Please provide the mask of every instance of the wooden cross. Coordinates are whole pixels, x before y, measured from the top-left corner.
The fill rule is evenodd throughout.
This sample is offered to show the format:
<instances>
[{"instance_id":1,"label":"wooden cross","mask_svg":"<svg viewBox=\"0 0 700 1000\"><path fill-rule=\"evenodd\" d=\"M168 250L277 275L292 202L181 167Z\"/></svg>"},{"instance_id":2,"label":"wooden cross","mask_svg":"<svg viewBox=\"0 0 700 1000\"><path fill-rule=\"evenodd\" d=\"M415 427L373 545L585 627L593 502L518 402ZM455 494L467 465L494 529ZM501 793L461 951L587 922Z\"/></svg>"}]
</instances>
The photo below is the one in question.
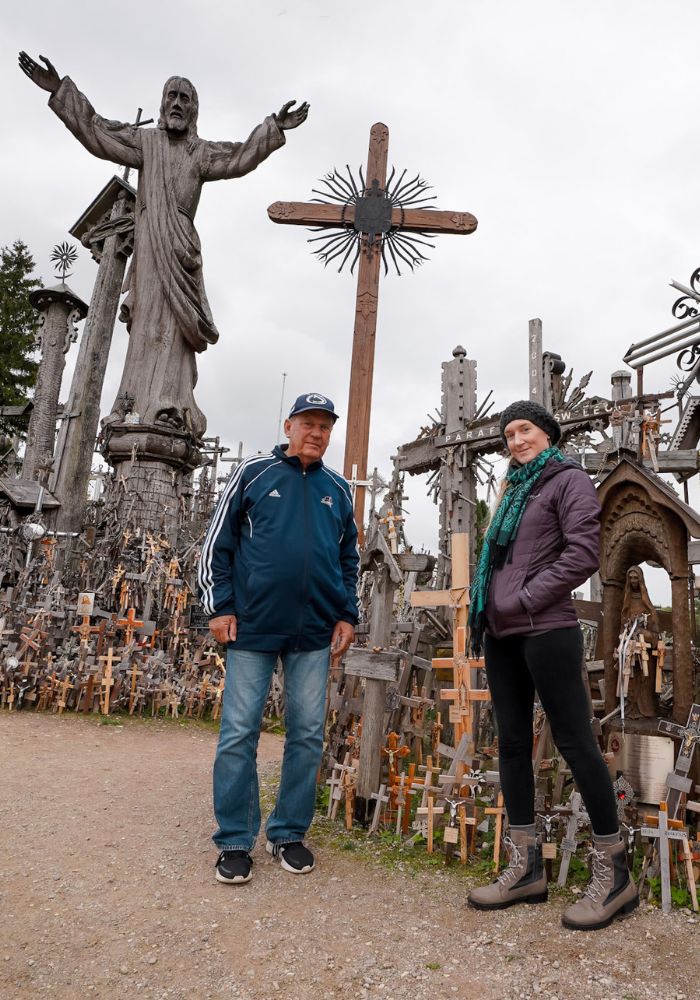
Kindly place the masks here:
<instances>
[{"instance_id":1,"label":"wooden cross","mask_svg":"<svg viewBox=\"0 0 700 1000\"><path fill-rule=\"evenodd\" d=\"M474 752L472 735L474 702L490 700L489 690L473 688L471 682L471 669L482 665L482 661L470 660L466 655L467 615L469 592L469 545L468 534L460 532L451 534L451 589L446 591L414 591L411 595L411 607L434 607L447 606L454 609L453 630L453 656L448 658L437 658L432 661L434 669L453 668L453 688L442 691L441 698L455 701L450 707L449 720L454 723L455 741L457 745L465 734L469 736L470 752Z\"/></svg>"},{"instance_id":2,"label":"wooden cross","mask_svg":"<svg viewBox=\"0 0 700 1000\"><path fill-rule=\"evenodd\" d=\"M125 631L124 641L127 646L133 641L133 635L136 630L144 625L144 621L136 620L136 612L134 607L130 607L126 616L126 618L118 619L116 623L117 627L123 627Z\"/></svg>"},{"instance_id":3,"label":"wooden cross","mask_svg":"<svg viewBox=\"0 0 700 1000\"><path fill-rule=\"evenodd\" d=\"M434 849L434 826L435 816L441 816L444 812L444 806L437 806L433 798L429 797L425 806L419 806L416 811L416 818L426 816L427 833L426 837L427 843L427 853L432 854Z\"/></svg>"},{"instance_id":4,"label":"wooden cross","mask_svg":"<svg viewBox=\"0 0 700 1000\"><path fill-rule=\"evenodd\" d=\"M662 691L663 679L663 672L665 660L665 643L663 639L659 639L656 648L653 652L653 655L656 656L655 693L659 695Z\"/></svg>"},{"instance_id":5,"label":"wooden cross","mask_svg":"<svg viewBox=\"0 0 700 1000\"><path fill-rule=\"evenodd\" d=\"M113 648L111 645L106 656L101 656L99 661L105 664L101 681L101 689L100 708L101 714L108 715L110 710L110 698L111 688L115 682L112 673L112 669L114 661L113 654Z\"/></svg>"},{"instance_id":6,"label":"wooden cross","mask_svg":"<svg viewBox=\"0 0 700 1000\"><path fill-rule=\"evenodd\" d=\"M211 719L215 722L219 717L222 705L222 701L225 685L225 673L220 679L219 684L215 691L215 700L212 709Z\"/></svg>"},{"instance_id":7,"label":"wooden cross","mask_svg":"<svg viewBox=\"0 0 700 1000\"><path fill-rule=\"evenodd\" d=\"M495 834L493 860L494 870L498 873L500 862L500 852L503 826L503 822L506 812L504 802L503 791L499 787L495 806L485 808L483 812L487 815L495 815Z\"/></svg>"},{"instance_id":8,"label":"wooden cross","mask_svg":"<svg viewBox=\"0 0 700 1000\"><path fill-rule=\"evenodd\" d=\"M130 673L130 685L129 708L129 714L132 715L136 704L136 698L137 678L142 675L143 671L137 669L139 666L135 657L132 662L132 667Z\"/></svg>"},{"instance_id":9,"label":"wooden cross","mask_svg":"<svg viewBox=\"0 0 700 1000\"><path fill-rule=\"evenodd\" d=\"M382 238L370 232L370 218L377 234L396 228L404 232L467 235L477 228L477 218L467 213L429 209L392 207L386 193L389 129L384 123L376 123L371 128L364 189L355 204L323 204L299 202L276 202L267 209L270 219L277 223L327 228L353 227L362 241L359 260L349 397L346 424L344 475L348 479L357 465L360 480L366 480L380 270L382 262ZM364 523L365 485L358 482L355 500L355 517L360 532ZM377 231L378 215L382 217Z\"/></svg>"},{"instance_id":10,"label":"wooden cross","mask_svg":"<svg viewBox=\"0 0 700 1000\"><path fill-rule=\"evenodd\" d=\"M389 797L386 793L387 785L381 784L378 791L370 794L370 798L375 800L375 806L371 823L368 832L369 835L376 833L378 829L383 807L389 802Z\"/></svg>"},{"instance_id":11,"label":"wooden cross","mask_svg":"<svg viewBox=\"0 0 700 1000\"><path fill-rule=\"evenodd\" d=\"M398 772L396 764L396 757L400 759L406 756L410 753L410 749L406 746L398 747L399 735L395 732L390 732L387 737L387 745L382 750L382 755L386 756L388 760L388 771L389 781L392 785L398 778Z\"/></svg>"},{"instance_id":12,"label":"wooden cross","mask_svg":"<svg viewBox=\"0 0 700 1000\"><path fill-rule=\"evenodd\" d=\"M694 910L698 913L698 902L687 829L683 825L681 821L669 818L667 802L661 801L658 816L645 816L646 824L640 828L642 836L658 840L661 887L662 909L663 913L670 913L672 904L670 869L670 840L679 840L683 847L682 859L685 863L688 885Z\"/></svg>"},{"instance_id":13,"label":"wooden cross","mask_svg":"<svg viewBox=\"0 0 700 1000\"><path fill-rule=\"evenodd\" d=\"M81 649L86 650L91 634L100 632L101 626L90 626L90 615L83 615L81 624L77 626L73 626L72 631L76 632L80 637L80 643Z\"/></svg>"},{"instance_id":14,"label":"wooden cross","mask_svg":"<svg viewBox=\"0 0 700 1000\"><path fill-rule=\"evenodd\" d=\"M68 691L73 689L73 686L70 681L70 677L66 676L62 682L60 688L59 699L56 707L59 715L62 714L67 704L67 699Z\"/></svg>"},{"instance_id":15,"label":"wooden cross","mask_svg":"<svg viewBox=\"0 0 700 1000\"><path fill-rule=\"evenodd\" d=\"M583 805L582 798L579 792L575 791L571 795L568 806L555 806L554 808L557 814L568 817L565 832L561 842L562 855L557 883L561 888L566 884L570 862L577 849L576 835L580 825L589 822L589 817Z\"/></svg>"}]
</instances>

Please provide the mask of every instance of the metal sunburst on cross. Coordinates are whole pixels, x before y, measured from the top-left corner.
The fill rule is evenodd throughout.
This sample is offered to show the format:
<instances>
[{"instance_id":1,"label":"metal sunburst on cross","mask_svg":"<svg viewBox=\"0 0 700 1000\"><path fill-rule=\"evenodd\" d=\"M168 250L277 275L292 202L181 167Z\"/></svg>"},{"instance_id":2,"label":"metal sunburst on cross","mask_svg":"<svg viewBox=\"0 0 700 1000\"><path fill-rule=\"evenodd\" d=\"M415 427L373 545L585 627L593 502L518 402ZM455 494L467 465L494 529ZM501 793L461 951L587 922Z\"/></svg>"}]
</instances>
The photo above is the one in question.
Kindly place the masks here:
<instances>
[{"instance_id":1,"label":"metal sunburst on cross","mask_svg":"<svg viewBox=\"0 0 700 1000\"><path fill-rule=\"evenodd\" d=\"M69 269L77 259L78 254L75 245L65 242L55 245L49 259L54 263L56 274L64 284L67 276L71 274Z\"/></svg>"},{"instance_id":2,"label":"metal sunburst on cross","mask_svg":"<svg viewBox=\"0 0 700 1000\"><path fill-rule=\"evenodd\" d=\"M340 272L349 262L351 274L358 265L357 292L345 444L344 475L349 479L356 468L355 516L361 535L364 521L365 487L359 481L366 480L379 280L382 266L387 274L391 266L400 275L402 265L413 269L427 259L421 249L434 246L426 237L445 234L467 235L477 228L477 218L466 212L440 211L433 206L434 196L426 193L430 188L420 176L406 179L407 170L399 175L393 169L387 181L389 130L382 122L371 127L366 173L359 172L359 183L348 167L345 174L333 169L322 181L323 189L313 191L318 197L309 202L276 202L268 208L268 215L274 223L310 226L318 234L309 240L320 245L312 252L327 265L336 260Z\"/></svg>"}]
</instances>

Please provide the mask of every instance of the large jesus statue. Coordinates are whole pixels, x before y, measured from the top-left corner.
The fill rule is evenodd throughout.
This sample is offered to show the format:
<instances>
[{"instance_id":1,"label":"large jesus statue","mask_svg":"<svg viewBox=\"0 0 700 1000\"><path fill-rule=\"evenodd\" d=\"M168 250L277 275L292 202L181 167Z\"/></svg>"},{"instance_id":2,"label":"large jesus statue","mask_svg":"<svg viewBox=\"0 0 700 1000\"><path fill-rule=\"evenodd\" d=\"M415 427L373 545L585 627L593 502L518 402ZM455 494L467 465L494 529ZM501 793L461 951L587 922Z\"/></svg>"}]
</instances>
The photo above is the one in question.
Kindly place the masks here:
<instances>
[{"instance_id":1,"label":"large jesus statue","mask_svg":"<svg viewBox=\"0 0 700 1000\"><path fill-rule=\"evenodd\" d=\"M118 400L106 422L123 421L125 401L143 424L162 424L191 432L199 439L206 429L206 419L194 401L193 390L197 380L196 355L219 339L204 289L200 243L194 222L203 182L243 176L285 143L284 131L302 125L309 111L306 102L294 109L292 100L256 127L245 142L212 142L197 137L198 98L195 88L185 77L171 77L164 86L157 128L147 129L102 118L68 76L61 78L50 61L42 56L46 69L22 51L19 58L20 68L39 87L50 92L49 106L75 136L94 156L139 170L133 258L123 286L127 294L121 309L131 335Z\"/></svg>"}]
</instances>

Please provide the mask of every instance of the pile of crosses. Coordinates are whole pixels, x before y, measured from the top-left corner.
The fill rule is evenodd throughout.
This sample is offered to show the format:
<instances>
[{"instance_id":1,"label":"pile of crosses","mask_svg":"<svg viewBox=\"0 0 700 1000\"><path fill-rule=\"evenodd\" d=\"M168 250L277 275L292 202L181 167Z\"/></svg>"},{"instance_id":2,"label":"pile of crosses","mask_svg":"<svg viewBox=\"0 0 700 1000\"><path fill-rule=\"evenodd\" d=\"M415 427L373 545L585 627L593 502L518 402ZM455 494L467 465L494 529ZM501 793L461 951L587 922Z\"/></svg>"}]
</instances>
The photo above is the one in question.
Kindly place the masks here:
<instances>
[{"instance_id":1,"label":"pile of crosses","mask_svg":"<svg viewBox=\"0 0 700 1000\"><path fill-rule=\"evenodd\" d=\"M191 540L192 531L181 533L186 543L177 554L162 534L111 525L107 508L91 547L52 533L31 542L17 555L21 535L4 533L8 585L0 593L0 707L10 711L33 709L37 711L140 715L219 719L226 672L221 648L213 639L195 597L196 544ZM276 677L265 712L276 715L282 713L283 693Z\"/></svg>"}]
</instances>

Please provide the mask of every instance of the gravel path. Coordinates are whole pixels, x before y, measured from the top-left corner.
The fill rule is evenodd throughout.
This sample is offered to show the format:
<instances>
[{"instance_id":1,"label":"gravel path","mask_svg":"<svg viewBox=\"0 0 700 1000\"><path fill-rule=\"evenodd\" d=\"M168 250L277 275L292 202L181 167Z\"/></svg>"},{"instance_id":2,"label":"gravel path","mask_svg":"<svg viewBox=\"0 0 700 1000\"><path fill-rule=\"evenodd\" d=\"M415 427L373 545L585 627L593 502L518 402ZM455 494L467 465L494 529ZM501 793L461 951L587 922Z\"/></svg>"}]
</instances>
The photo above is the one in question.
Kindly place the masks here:
<instances>
[{"instance_id":1,"label":"gravel path","mask_svg":"<svg viewBox=\"0 0 700 1000\"><path fill-rule=\"evenodd\" d=\"M388 870L348 852L320 846L316 872L304 877L286 874L257 845L253 882L237 889L214 881L210 781L216 734L208 728L171 722L127 720L123 726L101 725L97 719L0 713L0 997L15 1000L47 996L65 1000L99 997L266 1000L282 996L291 1000L474 998L489 1000L533 997L563 1000L696 1000L700 995L700 923L689 913L640 910L634 917L595 934L568 933L558 923L565 901L558 897L545 906L517 907L497 915L483 915L464 907L467 881L459 868L432 871ZM259 756L263 781L272 781L281 752L281 739L263 733Z\"/></svg>"}]
</instances>

